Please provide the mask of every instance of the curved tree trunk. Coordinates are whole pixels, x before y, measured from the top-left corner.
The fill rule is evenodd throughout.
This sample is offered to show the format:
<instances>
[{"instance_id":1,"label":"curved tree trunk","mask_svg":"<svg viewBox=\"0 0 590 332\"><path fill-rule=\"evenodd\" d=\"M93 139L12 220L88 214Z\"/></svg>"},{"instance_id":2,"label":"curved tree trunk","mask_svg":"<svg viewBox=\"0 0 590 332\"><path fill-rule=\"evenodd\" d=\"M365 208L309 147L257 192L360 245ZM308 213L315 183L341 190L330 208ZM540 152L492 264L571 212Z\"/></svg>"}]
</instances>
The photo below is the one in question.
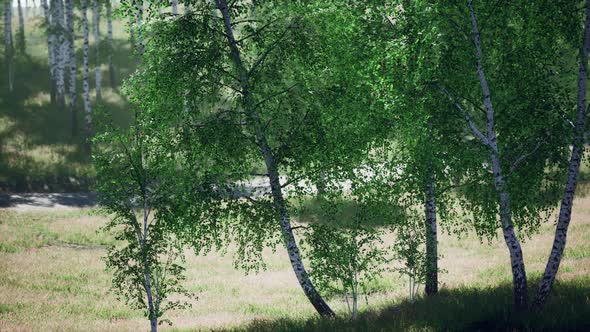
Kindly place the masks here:
<instances>
[{"instance_id":1,"label":"curved tree trunk","mask_svg":"<svg viewBox=\"0 0 590 332\"><path fill-rule=\"evenodd\" d=\"M434 176L431 174L425 190L425 223L426 245L426 270L425 291L427 295L435 295L438 291L438 261L437 238L437 224L436 207L435 184Z\"/></svg>"},{"instance_id":2,"label":"curved tree trunk","mask_svg":"<svg viewBox=\"0 0 590 332\"><path fill-rule=\"evenodd\" d=\"M521 247L513 227L509 193L506 190L500 159L497 142L494 123L494 113L489 86L485 74L482 64L482 53L480 41L480 35L477 24L475 13L472 4L471 0L468 3L472 25L476 55L477 74L482 90L482 94L486 115L486 144L491 151L490 155L495 189L498 195L500 214L500 218L504 239L509 251L513 277L514 307L516 311L521 311L527 309L528 293L525 265Z\"/></svg>"},{"instance_id":3,"label":"curved tree trunk","mask_svg":"<svg viewBox=\"0 0 590 332\"><path fill-rule=\"evenodd\" d=\"M330 317L334 317L335 314L321 296L312 283L306 271L291 227L290 218L283 195L279 177L278 168L275 158L266 138L258 111L253 104L248 75L235 39L230 15L226 0L216 0L217 8L221 11L224 22L225 33L231 52L231 56L237 69L240 83L241 92L243 96L242 106L251 120L259 148L262 156L265 162L270 183L274 206L279 218L286 247L292 267L299 283L308 299L321 316Z\"/></svg>"},{"instance_id":4,"label":"curved tree trunk","mask_svg":"<svg viewBox=\"0 0 590 332\"><path fill-rule=\"evenodd\" d=\"M81 0L82 22L84 39L83 50L83 97L84 101L85 123L85 134L86 138L85 147L86 152L90 154L91 144L90 140L92 136L92 113L90 101L89 74L89 31L87 13L87 0Z\"/></svg>"},{"instance_id":5,"label":"curved tree trunk","mask_svg":"<svg viewBox=\"0 0 590 332\"><path fill-rule=\"evenodd\" d=\"M590 47L590 1L587 1L586 8L586 14L582 48L580 51L580 57L578 81L577 110L577 117L574 129L574 133L573 146L564 193L562 199L553 244L539 288L534 304L536 309L542 308L552 288L553 283L556 277L566 243L568 227L571 220L571 216L575 192L577 185L579 171L584 151L584 133L587 115L586 102L587 82L588 70L587 70Z\"/></svg>"},{"instance_id":6,"label":"curved tree trunk","mask_svg":"<svg viewBox=\"0 0 590 332\"><path fill-rule=\"evenodd\" d=\"M101 88L101 75L100 56L99 51L100 47L99 30L99 22L100 18L99 13L99 5L98 0L92 0L93 12L93 34L95 46L95 84L96 100L99 101L102 99Z\"/></svg>"},{"instance_id":7,"label":"curved tree trunk","mask_svg":"<svg viewBox=\"0 0 590 332\"><path fill-rule=\"evenodd\" d=\"M68 50L69 86L69 106L71 114L71 129L72 137L77 137L78 127L77 111L75 106L76 96L76 69L75 46L74 15L73 14L74 5L73 0L65 0L66 11L67 38Z\"/></svg>"},{"instance_id":8,"label":"curved tree trunk","mask_svg":"<svg viewBox=\"0 0 590 332\"><path fill-rule=\"evenodd\" d=\"M4 30L5 62L8 84L9 92L13 91L14 74L13 61L14 51L14 47L12 35L12 0L4 0Z\"/></svg>"}]
</instances>

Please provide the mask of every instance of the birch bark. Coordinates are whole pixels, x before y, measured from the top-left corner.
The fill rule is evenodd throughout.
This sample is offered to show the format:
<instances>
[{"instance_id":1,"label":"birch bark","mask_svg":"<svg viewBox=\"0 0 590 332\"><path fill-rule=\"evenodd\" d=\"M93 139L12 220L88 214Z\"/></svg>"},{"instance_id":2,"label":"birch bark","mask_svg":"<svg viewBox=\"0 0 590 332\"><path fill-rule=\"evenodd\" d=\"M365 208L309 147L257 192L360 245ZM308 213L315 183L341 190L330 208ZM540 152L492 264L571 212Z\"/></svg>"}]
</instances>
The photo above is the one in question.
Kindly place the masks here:
<instances>
[{"instance_id":1,"label":"birch bark","mask_svg":"<svg viewBox=\"0 0 590 332\"><path fill-rule=\"evenodd\" d=\"M109 72L109 79L111 88L114 89L116 88L115 75L115 70L113 64L112 58L113 54L113 38L112 15L112 5L110 0L106 2L107 27L108 64Z\"/></svg>"},{"instance_id":2,"label":"birch bark","mask_svg":"<svg viewBox=\"0 0 590 332\"><path fill-rule=\"evenodd\" d=\"M21 0L17 0L18 11L19 19L19 29L17 35L17 46L19 50L23 53L25 53L26 49L25 30L25 26L24 22L23 11L21 3Z\"/></svg>"},{"instance_id":3,"label":"birch bark","mask_svg":"<svg viewBox=\"0 0 590 332\"><path fill-rule=\"evenodd\" d=\"M99 51L100 47L99 30L99 22L100 18L99 13L99 5L98 0L92 0L93 12L93 32L95 51L95 84L96 100L99 101L102 99L101 88L101 75L100 56Z\"/></svg>"},{"instance_id":4,"label":"birch bark","mask_svg":"<svg viewBox=\"0 0 590 332\"><path fill-rule=\"evenodd\" d=\"M54 3L56 7L54 13L55 13L54 20L55 18L56 40L55 50L56 58L56 72L55 76L56 82L56 99L59 106L65 106L65 77L64 79L65 66L67 59L67 49L68 47L65 32L63 4L62 0L56 0Z\"/></svg>"},{"instance_id":5,"label":"birch bark","mask_svg":"<svg viewBox=\"0 0 590 332\"><path fill-rule=\"evenodd\" d=\"M511 263L513 279L513 283L514 307L516 311L521 311L527 308L528 292L525 265L520 243L515 233L512 218L512 214L510 204L510 196L506 189L498 148L494 122L494 112L490 90L485 74L482 63L482 53L480 41L480 35L473 6L471 0L468 3L472 25L474 42L476 54L476 66L477 74L481 87L486 116L486 144L491 151L490 156L494 181L494 186L498 195L500 212L500 218L504 239L509 251Z\"/></svg>"},{"instance_id":6,"label":"birch bark","mask_svg":"<svg viewBox=\"0 0 590 332\"><path fill-rule=\"evenodd\" d=\"M553 283L556 277L566 243L568 227L571 220L571 216L575 192L576 190L580 166L584 151L584 133L587 117L586 101L588 68L588 60L590 48L590 1L587 1L585 14L586 16L585 21L582 47L580 51L580 58L578 80L577 109L577 117L574 129L574 135L572 152L570 162L568 169L568 173L559 213L553 244L539 288L534 303L535 308L539 309L543 307L552 288Z\"/></svg>"},{"instance_id":7,"label":"birch bark","mask_svg":"<svg viewBox=\"0 0 590 332\"><path fill-rule=\"evenodd\" d=\"M178 13L178 0L171 0L171 5L172 9L171 7L172 13L173 15L177 15Z\"/></svg>"},{"instance_id":8,"label":"birch bark","mask_svg":"<svg viewBox=\"0 0 590 332\"><path fill-rule=\"evenodd\" d=\"M90 101L89 80L89 32L87 12L87 0L81 0L82 22L84 39L83 48L83 96L84 102L85 122L85 132L86 140L85 147L87 152L90 153L90 139L92 135L92 113Z\"/></svg>"},{"instance_id":9,"label":"birch bark","mask_svg":"<svg viewBox=\"0 0 590 332\"><path fill-rule=\"evenodd\" d=\"M14 72L13 63L14 47L12 35L12 0L4 0L4 35L5 57L5 63L8 81L9 92L13 91Z\"/></svg>"},{"instance_id":10,"label":"birch bark","mask_svg":"<svg viewBox=\"0 0 590 332\"><path fill-rule=\"evenodd\" d=\"M426 272L425 291L428 296L438 293L438 261L437 238L437 229L435 181L434 177L431 173L425 191L425 216L426 252Z\"/></svg>"},{"instance_id":11,"label":"birch bark","mask_svg":"<svg viewBox=\"0 0 590 332\"><path fill-rule=\"evenodd\" d=\"M242 106L251 120L257 143L266 166L271 188L273 200L273 204L278 215L283 234L285 244L292 267L299 283L308 299L321 316L330 317L334 317L335 314L321 296L312 283L306 271L291 227L290 218L284 198L280 182L278 168L274 155L268 143L258 111L254 106L250 88L250 84L248 74L234 36L233 28L226 0L216 0L216 4L222 15L224 23L225 33L231 52L232 59L238 71L241 93L243 97Z\"/></svg>"},{"instance_id":12,"label":"birch bark","mask_svg":"<svg viewBox=\"0 0 590 332\"><path fill-rule=\"evenodd\" d=\"M146 291L148 306L150 324L151 332L157 332L157 313L155 307L153 295L152 282L152 277L149 263L147 257L147 253L146 243L148 235L148 222L149 213L147 201L147 194L145 188L143 190L143 233L138 234L138 239L142 252L144 252L143 262L144 274L144 287Z\"/></svg>"},{"instance_id":13,"label":"birch bark","mask_svg":"<svg viewBox=\"0 0 590 332\"><path fill-rule=\"evenodd\" d=\"M77 111L75 106L76 96L76 69L75 46L74 16L73 13L74 5L73 0L65 0L66 10L66 19L67 35L68 53L69 61L68 59L69 77L69 106L71 114L71 122L72 137L77 137L78 127Z\"/></svg>"},{"instance_id":14,"label":"birch bark","mask_svg":"<svg viewBox=\"0 0 590 332\"><path fill-rule=\"evenodd\" d=\"M50 9L48 5L47 0L42 0L41 5L43 10L45 21L47 36L48 55L48 59L50 82L50 96L51 104L55 104L56 95L55 80L55 58L54 49L55 37L54 32L51 11L54 9Z\"/></svg>"}]
</instances>

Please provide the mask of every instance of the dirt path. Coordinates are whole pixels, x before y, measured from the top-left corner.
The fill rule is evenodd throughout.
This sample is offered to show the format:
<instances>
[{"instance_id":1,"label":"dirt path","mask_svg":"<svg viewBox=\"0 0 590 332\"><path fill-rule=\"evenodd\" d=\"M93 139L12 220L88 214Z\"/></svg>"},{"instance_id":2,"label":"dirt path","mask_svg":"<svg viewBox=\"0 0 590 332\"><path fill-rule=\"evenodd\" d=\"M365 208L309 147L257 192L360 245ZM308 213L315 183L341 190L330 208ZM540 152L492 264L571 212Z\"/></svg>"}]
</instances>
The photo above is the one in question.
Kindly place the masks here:
<instances>
[{"instance_id":1,"label":"dirt path","mask_svg":"<svg viewBox=\"0 0 590 332\"><path fill-rule=\"evenodd\" d=\"M96 205L97 198L97 194L93 192L89 193L30 193L8 194L0 194L0 208L7 208L22 211L28 210L52 208L53 209L66 209L92 207Z\"/></svg>"}]
</instances>

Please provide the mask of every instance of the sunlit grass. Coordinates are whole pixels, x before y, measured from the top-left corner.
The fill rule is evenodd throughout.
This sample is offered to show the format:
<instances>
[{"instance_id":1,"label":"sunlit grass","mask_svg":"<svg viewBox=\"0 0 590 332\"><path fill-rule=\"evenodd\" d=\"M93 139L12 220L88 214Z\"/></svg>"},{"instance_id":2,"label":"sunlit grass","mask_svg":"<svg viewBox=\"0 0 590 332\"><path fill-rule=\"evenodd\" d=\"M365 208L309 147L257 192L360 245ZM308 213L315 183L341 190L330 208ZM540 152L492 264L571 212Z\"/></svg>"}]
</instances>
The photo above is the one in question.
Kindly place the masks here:
<instances>
[{"instance_id":1,"label":"sunlit grass","mask_svg":"<svg viewBox=\"0 0 590 332\"><path fill-rule=\"evenodd\" d=\"M473 329L494 330L512 324L518 330L554 329L563 323L562 330L584 330L590 310L590 197L577 198L567 247L549 309L552 318L525 317L516 319L510 311L511 297L510 283L511 279L508 254L501 237L482 244L474 234L468 234L460 240L446 234L440 237L441 268L447 271L440 276L442 292L440 296L429 300L420 296L415 304L407 302L407 279L391 271L370 284L371 293L360 301L361 316L356 326L347 321L346 304L340 296L334 294L326 299L342 318L335 321L318 320L314 311L303 294L294 276L284 250L265 250L267 270L247 275L234 269L231 257L235 249L231 247L225 256L215 252L199 258L188 249L186 287L198 297L190 309L172 312L168 317L174 322L172 330L227 329L275 331L378 330L420 331ZM110 288L110 274L105 272L102 257L105 253L105 246L114 242L111 237L98 231L106 222L105 217L95 215L92 209L54 211L41 209L27 212L0 210L0 330L121 331L145 330L148 325L141 311L130 309L116 299ZM554 226L549 223L523 245L531 289L535 288L545 264L553 236ZM385 235L386 242L394 241L392 235Z\"/></svg>"}]
</instances>

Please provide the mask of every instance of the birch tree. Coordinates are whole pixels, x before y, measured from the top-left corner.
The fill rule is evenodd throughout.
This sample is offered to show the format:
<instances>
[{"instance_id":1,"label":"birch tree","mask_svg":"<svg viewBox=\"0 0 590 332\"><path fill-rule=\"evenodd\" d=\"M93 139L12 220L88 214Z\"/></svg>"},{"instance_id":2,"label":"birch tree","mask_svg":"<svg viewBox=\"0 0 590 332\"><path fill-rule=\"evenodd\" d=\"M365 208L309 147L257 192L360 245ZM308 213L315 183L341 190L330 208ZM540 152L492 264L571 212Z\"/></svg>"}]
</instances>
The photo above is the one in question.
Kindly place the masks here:
<instances>
[{"instance_id":1,"label":"birch tree","mask_svg":"<svg viewBox=\"0 0 590 332\"><path fill-rule=\"evenodd\" d=\"M21 0L17 0L18 12L19 18L18 16L19 28L17 34L17 40L16 45L19 51L24 54L26 51L25 25L24 22L23 10L21 4Z\"/></svg>"},{"instance_id":2,"label":"birch tree","mask_svg":"<svg viewBox=\"0 0 590 332\"><path fill-rule=\"evenodd\" d=\"M586 99L587 91L588 65L588 58L590 50L590 1L586 1L585 20L582 38L582 44L579 54L579 66L577 84L577 108L576 118L573 128L573 134L572 149L562 198L552 247L538 291L536 295L534 304L537 310L542 308L546 301L551 291L552 286L557 274L566 243L568 227L571 220L574 197L576 190L579 173L584 151L584 144L585 128L587 121L587 103Z\"/></svg>"},{"instance_id":3,"label":"birch tree","mask_svg":"<svg viewBox=\"0 0 590 332\"><path fill-rule=\"evenodd\" d=\"M261 249L268 246L284 245L295 276L308 299L320 315L331 317L334 313L316 289L306 269L293 229L285 188L292 188L291 194L296 195L299 180L313 182L332 160L346 165L348 154L343 150L356 146L364 148L370 134L358 128L366 128L368 96L354 91L366 91L366 87L359 89L359 80L346 79L350 67L338 61L344 46L357 38L353 36L342 37L348 30L339 30L330 40L339 41L337 48L324 41L327 36L321 22L305 4L293 3L256 7L258 22L250 22L249 4L234 3L231 10L225 1L195 3L191 9L194 14L161 20L147 20L145 30L150 32L140 68L125 85L128 98L151 115L159 130L168 133L171 151L178 151L187 157L200 156L198 164L207 166L184 170L190 174L204 174L214 186L213 193L223 198L210 199L224 210L222 220L231 226L221 227L239 246L235 263L248 271L261 267ZM259 197L243 197L239 184L252 178L252 165L263 162L269 191ZM125 7L129 18L135 22L134 2ZM192 226L188 224L182 233L190 239ZM328 63L338 64L338 70L330 71ZM358 58L359 54L347 54L346 59ZM209 236L218 237L221 230L216 230ZM149 12L157 13L156 8L149 8Z\"/></svg>"},{"instance_id":4,"label":"birch tree","mask_svg":"<svg viewBox=\"0 0 590 332\"><path fill-rule=\"evenodd\" d=\"M110 85L112 89L116 88L115 74L115 70L112 59L113 55L113 38L112 15L112 5L111 1L106 1L107 30L107 38L108 56L107 60L108 64Z\"/></svg>"},{"instance_id":5,"label":"birch tree","mask_svg":"<svg viewBox=\"0 0 590 332\"><path fill-rule=\"evenodd\" d=\"M93 14L93 32L95 52L95 84L96 100L99 101L102 99L101 88L101 73L100 50L100 34L99 30L100 12L99 0L92 0Z\"/></svg>"},{"instance_id":6,"label":"birch tree","mask_svg":"<svg viewBox=\"0 0 590 332\"><path fill-rule=\"evenodd\" d=\"M508 6L496 6L480 2L476 8L471 0L466 6L457 4L438 7L442 37L446 31L454 31L455 35L448 34L445 38L453 51L445 54L446 65L435 86L463 118L464 126L469 129L472 142L477 142L483 150L473 155L481 159L480 173L482 177L479 183L462 189L465 199L463 206L470 214L479 235L494 236L498 222L510 256L513 284L514 310L524 311L528 305L528 286L524 259L516 229L525 237L537 230L544 217L555 207L558 197L556 184L560 182L559 169L563 166L565 138L562 134L568 125L561 118L565 90L553 71L548 69L559 61L547 49L548 44L557 53L560 46L554 43L553 18L544 16L548 8L559 5L550 2L536 3L515 3ZM480 34L479 19L482 15L486 20L485 35ZM475 60L475 68L466 66L470 59ZM514 52L527 56L509 57ZM520 22L529 22L525 29ZM488 180L483 181L485 173Z\"/></svg>"},{"instance_id":7,"label":"birch tree","mask_svg":"<svg viewBox=\"0 0 590 332\"><path fill-rule=\"evenodd\" d=\"M71 131L72 137L76 137L78 132L78 118L76 106L76 76L77 71L75 49L74 11L74 0L65 0L66 12L66 19L67 41L68 49L69 87L69 105L71 116Z\"/></svg>"},{"instance_id":8,"label":"birch tree","mask_svg":"<svg viewBox=\"0 0 590 332\"><path fill-rule=\"evenodd\" d=\"M178 13L178 0L170 0L171 4L171 11L173 15L177 15Z\"/></svg>"},{"instance_id":9,"label":"birch tree","mask_svg":"<svg viewBox=\"0 0 590 332\"><path fill-rule=\"evenodd\" d=\"M65 106L65 69L68 58L67 54L68 50L67 42L65 33L66 29L64 19L63 0L53 0L52 5L53 9L52 10L52 27L54 30L55 37L53 45L54 51L53 49L55 64L54 74L56 90L56 102L58 106Z\"/></svg>"},{"instance_id":10,"label":"birch tree","mask_svg":"<svg viewBox=\"0 0 590 332\"><path fill-rule=\"evenodd\" d=\"M55 57L54 46L56 42L55 29L52 20L54 7L50 8L48 5L47 0L42 0L41 4L43 9L45 21L44 22L46 29L47 39L48 59L50 84L50 96L51 104L55 104L56 100L55 70L56 66L55 61L56 61Z\"/></svg>"},{"instance_id":11,"label":"birch tree","mask_svg":"<svg viewBox=\"0 0 590 332\"><path fill-rule=\"evenodd\" d=\"M83 43L83 68L82 72L83 76L82 78L83 90L84 110L85 138L86 138L85 147L86 151L90 152L91 143L90 140L92 136L92 112L90 100L89 71L89 32L87 12L87 4L86 0L81 0L82 21L83 35L84 40Z\"/></svg>"},{"instance_id":12,"label":"birch tree","mask_svg":"<svg viewBox=\"0 0 590 332\"><path fill-rule=\"evenodd\" d=\"M189 300L192 296L182 285L184 269L180 264L183 260L183 248L168 227L167 200L171 191L166 179L173 179L174 161L163 151L150 143L150 134L143 130L141 115L136 113L136 123L129 132L121 132L109 126L95 138L99 142L104 142L99 150L94 152L94 161L97 171L99 199L105 212L112 218L104 229L113 234L123 244L107 248L106 267L114 272L112 281L116 294L130 306L143 310L150 322L150 331L156 332L161 323L170 321L162 317L168 310L185 308L191 305L186 301L175 300L168 297L173 294L185 295Z\"/></svg>"},{"instance_id":13,"label":"birch tree","mask_svg":"<svg viewBox=\"0 0 590 332\"><path fill-rule=\"evenodd\" d=\"M14 47L12 35L12 1L8 0L4 0L4 43L5 57L4 59L7 76L6 74L9 92L12 92L14 88L14 66L13 62L14 54Z\"/></svg>"}]
</instances>

